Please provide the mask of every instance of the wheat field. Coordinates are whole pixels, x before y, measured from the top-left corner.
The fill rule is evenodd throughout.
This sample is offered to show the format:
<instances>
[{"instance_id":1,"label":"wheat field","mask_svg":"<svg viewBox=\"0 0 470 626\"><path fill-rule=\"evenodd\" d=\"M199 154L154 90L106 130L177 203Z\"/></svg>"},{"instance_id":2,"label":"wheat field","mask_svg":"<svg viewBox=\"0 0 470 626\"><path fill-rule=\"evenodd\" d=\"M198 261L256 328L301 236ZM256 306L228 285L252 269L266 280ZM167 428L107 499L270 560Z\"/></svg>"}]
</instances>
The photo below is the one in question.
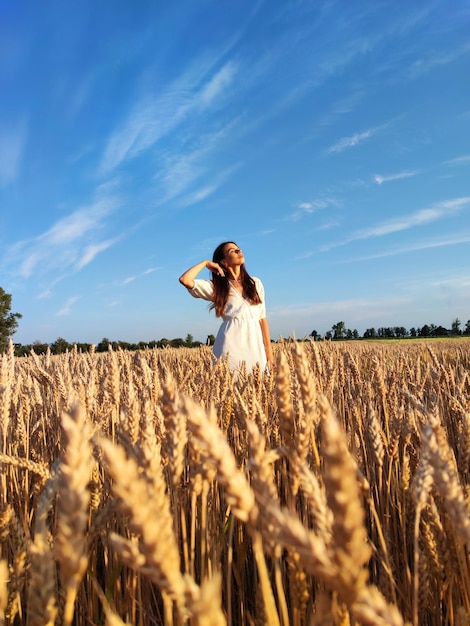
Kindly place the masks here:
<instances>
[{"instance_id":1,"label":"wheat field","mask_svg":"<svg viewBox=\"0 0 470 626\"><path fill-rule=\"evenodd\" d=\"M61 355L14 357L13 346L0 357L1 492L0 497L0 623L34 625L245 625L292 626L365 624L470 625L470 509L469 486L470 436L470 342L456 341L425 343L282 342L274 345L276 365L270 376L242 373L235 380L224 362L212 367L209 347L80 354L76 349Z\"/></svg>"}]
</instances>

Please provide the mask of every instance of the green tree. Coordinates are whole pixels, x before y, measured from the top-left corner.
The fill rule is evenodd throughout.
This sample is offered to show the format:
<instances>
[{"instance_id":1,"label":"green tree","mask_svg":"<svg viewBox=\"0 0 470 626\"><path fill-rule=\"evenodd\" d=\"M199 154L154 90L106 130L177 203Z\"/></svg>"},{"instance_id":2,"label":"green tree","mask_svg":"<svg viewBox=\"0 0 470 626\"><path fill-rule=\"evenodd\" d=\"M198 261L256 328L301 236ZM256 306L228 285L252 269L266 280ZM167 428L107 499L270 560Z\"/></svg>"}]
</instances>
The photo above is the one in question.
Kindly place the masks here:
<instances>
[{"instance_id":1,"label":"green tree","mask_svg":"<svg viewBox=\"0 0 470 626\"><path fill-rule=\"evenodd\" d=\"M173 347L181 347L185 346L185 341L181 338L175 338L170 341L170 346Z\"/></svg>"},{"instance_id":2,"label":"green tree","mask_svg":"<svg viewBox=\"0 0 470 626\"><path fill-rule=\"evenodd\" d=\"M459 319L460 318L456 318L452 321L451 330L451 334L454 335L459 335L461 334L460 327L461 323Z\"/></svg>"},{"instance_id":3,"label":"green tree","mask_svg":"<svg viewBox=\"0 0 470 626\"><path fill-rule=\"evenodd\" d=\"M215 342L215 336L212 334L211 334L207 336L206 345L211 346L213 346Z\"/></svg>"},{"instance_id":4,"label":"green tree","mask_svg":"<svg viewBox=\"0 0 470 626\"><path fill-rule=\"evenodd\" d=\"M185 345L188 347L192 347L193 345L193 335L188 333L185 339Z\"/></svg>"},{"instance_id":5,"label":"green tree","mask_svg":"<svg viewBox=\"0 0 470 626\"><path fill-rule=\"evenodd\" d=\"M345 324L343 321L339 321L341 322L338 322L332 326L332 330L334 334L333 337L335 339L343 339L346 333Z\"/></svg>"},{"instance_id":6,"label":"green tree","mask_svg":"<svg viewBox=\"0 0 470 626\"><path fill-rule=\"evenodd\" d=\"M394 327L394 332L396 337L398 338L402 338L406 337L407 333L406 328L397 326L398 327Z\"/></svg>"},{"instance_id":7,"label":"green tree","mask_svg":"<svg viewBox=\"0 0 470 626\"><path fill-rule=\"evenodd\" d=\"M64 353L72 347L66 340L60 337L59 337L50 346L52 354L56 355Z\"/></svg>"},{"instance_id":8,"label":"green tree","mask_svg":"<svg viewBox=\"0 0 470 626\"><path fill-rule=\"evenodd\" d=\"M466 323L466 325L465 329L464 334L469 335L470 335L470 321L469 319Z\"/></svg>"},{"instance_id":9,"label":"green tree","mask_svg":"<svg viewBox=\"0 0 470 626\"><path fill-rule=\"evenodd\" d=\"M108 338L104 338L97 344L96 348L97 352L107 352L111 343L109 339Z\"/></svg>"},{"instance_id":10,"label":"green tree","mask_svg":"<svg viewBox=\"0 0 470 626\"><path fill-rule=\"evenodd\" d=\"M46 354L49 348L49 344L43 343L39 341L36 341L32 344L31 348L34 353L38 355L45 354Z\"/></svg>"},{"instance_id":11,"label":"green tree","mask_svg":"<svg viewBox=\"0 0 470 626\"><path fill-rule=\"evenodd\" d=\"M4 352L7 349L10 339L16 331L18 325L18 321L22 316L20 313L11 313L11 302L12 298L11 294L7 294L0 286L0 353Z\"/></svg>"}]
</instances>

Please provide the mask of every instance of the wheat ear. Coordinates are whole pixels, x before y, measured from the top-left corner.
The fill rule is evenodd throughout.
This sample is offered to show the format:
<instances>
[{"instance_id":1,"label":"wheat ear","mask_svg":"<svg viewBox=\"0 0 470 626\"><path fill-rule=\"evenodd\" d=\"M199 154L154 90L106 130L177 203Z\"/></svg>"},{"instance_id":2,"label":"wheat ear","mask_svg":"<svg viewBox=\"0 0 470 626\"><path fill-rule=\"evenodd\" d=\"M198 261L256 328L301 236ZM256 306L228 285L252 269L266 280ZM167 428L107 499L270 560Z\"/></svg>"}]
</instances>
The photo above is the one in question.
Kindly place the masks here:
<instances>
[{"instance_id":1,"label":"wheat ear","mask_svg":"<svg viewBox=\"0 0 470 626\"><path fill-rule=\"evenodd\" d=\"M201 449L201 453L205 458L206 462L216 469L219 482L225 489L225 496L234 514L239 520L253 525L258 517L258 510L252 490L242 471L238 467L234 455L223 433L205 410L189 398L181 397L180 402L180 409L186 416L189 431L198 439Z\"/></svg>"},{"instance_id":2,"label":"wheat ear","mask_svg":"<svg viewBox=\"0 0 470 626\"><path fill-rule=\"evenodd\" d=\"M419 533L421 514L429 496L429 490L433 481L433 476L432 467L429 462L429 455L427 449L424 448L419 461L418 467L413 477L411 485L411 491L416 504L414 531L413 541L414 557L413 600L413 620L416 625L418 622L418 612L419 606L418 602L419 590L420 557L419 542Z\"/></svg>"},{"instance_id":3,"label":"wheat ear","mask_svg":"<svg viewBox=\"0 0 470 626\"><path fill-rule=\"evenodd\" d=\"M280 349L276 370L277 399L279 419L279 428L285 444L288 448L293 448L294 426L294 417L291 394L291 377L289 365L284 351Z\"/></svg>"},{"instance_id":4,"label":"wheat ear","mask_svg":"<svg viewBox=\"0 0 470 626\"><path fill-rule=\"evenodd\" d=\"M11 402L13 393L14 371L14 348L12 340L10 338L8 350L0 356L0 429L3 434L3 449L6 448L7 435L10 418Z\"/></svg>"},{"instance_id":5,"label":"wheat ear","mask_svg":"<svg viewBox=\"0 0 470 626\"><path fill-rule=\"evenodd\" d=\"M108 439L100 439L99 444L103 453L107 469L113 481L112 490L119 499L121 509L130 516L130 529L139 537L139 545L135 546L123 538L112 535L109 539L120 551L130 565L144 571L176 605L180 611L184 611L184 584L180 569L179 551L173 529L169 503L165 491L165 484L161 472L153 472L153 476L142 477L141 471L134 458L127 458L122 447L112 444ZM123 552L127 545L129 553Z\"/></svg>"},{"instance_id":6,"label":"wheat ear","mask_svg":"<svg viewBox=\"0 0 470 626\"><path fill-rule=\"evenodd\" d=\"M402 617L397 607L387 603L378 589L374 586L368 586L362 588L358 593L350 610L352 615L361 625L368 626L403 626L404 622Z\"/></svg>"},{"instance_id":7,"label":"wheat ear","mask_svg":"<svg viewBox=\"0 0 470 626\"><path fill-rule=\"evenodd\" d=\"M302 400L303 411L299 417L295 436L296 440L295 448L299 457L302 461L306 460L310 447L312 447L316 465L320 466L320 458L315 439L314 432L314 428L319 420L318 410L316 402L316 393L315 382L312 372L308 366L308 362L302 344L296 344L294 348L294 360L296 367L296 373L300 388L300 392Z\"/></svg>"},{"instance_id":8,"label":"wheat ear","mask_svg":"<svg viewBox=\"0 0 470 626\"><path fill-rule=\"evenodd\" d=\"M220 603L221 593L221 578L220 574L214 574L211 579L206 579L201 583L200 588L191 577L185 577L187 604L190 608L191 614L191 626L226 626L227 622Z\"/></svg>"},{"instance_id":9,"label":"wheat ear","mask_svg":"<svg viewBox=\"0 0 470 626\"><path fill-rule=\"evenodd\" d=\"M172 484L175 489L180 485L185 463L185 449L187 441L187 431L183 413L178 413L175 383L170 374L167 374L166 380L163 384L163 392L161 400L162 412L164 417L166 453L168 457L171 473L171 480Z\"/></svg>"},{"instance_id":10,"label":"wheat ear","mask_svg":"<svg viewBox=\"0 0 470 626\"><path fill-rule=\"evenodd\" d=\"M423 441L427 448L430 462L433 468L434 482L439 493L446 503L446 509L452 522L456 532L464 542L470 545L470 511L465 499L453 461L445 445L443 450L438 441L435 431L431 426L427 425L423 429Z\"/></svg>"},{"instance_id":11,"label":"wheat ear","mask_svg":"<svg viewBox=\"0 0 470 626\"><path fill-rule=\"evenodd\" d=\"M327 495L327 501L333 514L331 557L336 564L342 584L340 593L349 606L360 589L364 586L367 579L367 572L364 567L372 553L366 542L366 534L364 524L364 513L361 501L360 489L357 480L357 467L347 447L345 435L331 409L330 405L325 396L320 395L318 399L320 407L322 431L324 439L323 451L325 460L325 470L324 479Z\"/></svg>"},{"instance_id":12,"label":"wheat ear","mask_svg":"<svg viewBox=\"0 0 470 626\"><path fill-rule=\"evenodd\" d=\"M57 526L55 541L56 556L59 564L60 577L64 594L63 621L64 625L71 624L74 612L74 605L78 587L86 568L88 560L86 553L85 533L87 526L90 498L88 487L92 471L93 462L90 443L91 435L91 428L80 405L74 405L69 412L63 414L62 421L64 448L59 467L58 484Z\"/></svg>"}]
</instances>

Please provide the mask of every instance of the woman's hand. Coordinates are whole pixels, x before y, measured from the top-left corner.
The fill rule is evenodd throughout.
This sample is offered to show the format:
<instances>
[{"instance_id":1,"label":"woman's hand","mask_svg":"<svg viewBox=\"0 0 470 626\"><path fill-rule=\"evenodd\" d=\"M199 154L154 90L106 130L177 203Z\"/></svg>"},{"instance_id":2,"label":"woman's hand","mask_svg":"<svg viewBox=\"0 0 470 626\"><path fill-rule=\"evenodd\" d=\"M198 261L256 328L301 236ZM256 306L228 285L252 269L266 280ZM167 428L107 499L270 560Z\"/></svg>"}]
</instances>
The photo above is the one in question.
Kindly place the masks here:
<instances>
[{"instance_id":1,"label":"woman's hand","mask_svg":"<svg viewBox=\"0 0 470 626\"><path fill-rule=\"evenodd\" d=\"M225 276L225 273L223 269L219 264L212 261L207 261L206 266L206 268L210 270L211 272L223 277Z\"/></svg>"}]
</instances>

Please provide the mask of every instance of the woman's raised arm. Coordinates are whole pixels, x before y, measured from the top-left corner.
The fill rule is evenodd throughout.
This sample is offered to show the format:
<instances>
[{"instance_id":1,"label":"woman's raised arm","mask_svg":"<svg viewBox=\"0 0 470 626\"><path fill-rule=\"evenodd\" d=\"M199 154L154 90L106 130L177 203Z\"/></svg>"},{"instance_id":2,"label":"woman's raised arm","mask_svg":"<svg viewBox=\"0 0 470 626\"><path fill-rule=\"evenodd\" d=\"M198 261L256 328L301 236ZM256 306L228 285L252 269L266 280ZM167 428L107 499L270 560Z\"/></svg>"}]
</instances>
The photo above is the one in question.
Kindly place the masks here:
<instances>
[{"instance_id":1,"label":"woman's raised arm","mask_svg":"<svg viewBox=\"0 0 470 626\"><path fill-rule=\"evenodd\" d=\"M194 286L194 280L201 271L205 268L209 269L212 272L217 273L222 276L225 275L222 267L217 263L208 260L204 260L185 271L179 278L179 282L187 288L191 290Z\"/></svg>"}]
</instances>

